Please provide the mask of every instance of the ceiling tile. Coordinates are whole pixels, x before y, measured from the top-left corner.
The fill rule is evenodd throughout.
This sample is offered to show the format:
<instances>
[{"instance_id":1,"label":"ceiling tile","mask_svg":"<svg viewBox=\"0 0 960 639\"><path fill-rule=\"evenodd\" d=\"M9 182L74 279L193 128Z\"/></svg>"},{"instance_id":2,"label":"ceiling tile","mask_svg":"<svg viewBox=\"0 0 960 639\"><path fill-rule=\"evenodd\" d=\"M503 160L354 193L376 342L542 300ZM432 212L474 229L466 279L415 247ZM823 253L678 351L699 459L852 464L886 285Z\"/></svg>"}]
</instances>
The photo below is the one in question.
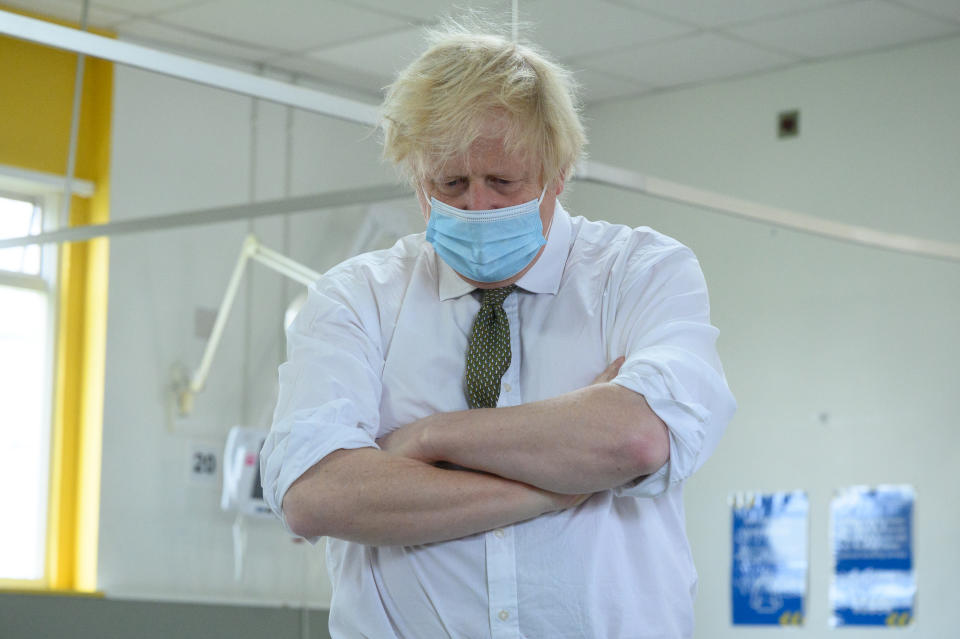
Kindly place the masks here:
<instances>
[{"instance_id":1,"label":"ceiling tile","mask_svg":"<svg viewBox=\"0 0 960 639\"><path fill-rule=\"evenodd\" d=\"M355 41L348 44L322 49L308 53L308 57L348 68L354 68L366 73L383 78L391 78L425 49L425 43L422 28L411 28L389 34Z\"/></svg>"},{"instance_id":2,"label":"ceiling tile","mask_svg":"<svg viewBox=\"0 0 960 639\"><path fill-rule=\"evenodd\" d=\"M289 51L301 51L350 41L354 39L403 27L406 22L369 11L326 0L213 0L163 14L163 21L196 31L223 36L233 40L246 41L263 47Z\"/></svg>"},{"instance_id":3,"label":"ceiling tile","mask_svg":"<svg viewBox=\"0 0 960 639\"><path fill-rule=\"evenodd\" d=\"M639 95L652 89L651 87L632 80L614 76L594 69L574 70L574 78L579 83L581 99L587 104L594 104L602 101L631 96Z\"/></svg>"},{"instance_id":4,"label":"ceiling tile","mask_svg":"<svg viewBox=\"0 0 960 639\"><path fill-rule=\"evenodd\" d=\"M341 3L361 8L374 10L387 15L428 22L445 16L462 14L466 10L477 10L488 16L491 20L502 21L509 25L512 4L511 0L463 0L459 1L445 0L335 0Z\"/></svg>"},{"instance_id":5,"label":"ceiling tile","mask_svg":"<svg viewBox=\"0 0 960 639\"><path fill-rule=\"evenodd\" d=\"M524 32L529 39L541 46L556 58L565 58L673 37L692 30L675 21L661 19L634 9L605 2L584 2L580 0L534 0L521 3L521 16L525 24L530 25Z\"/></svg>"},{"instance_id":6,"label":"ceiling tile","mask_svg":"<svg viewBox=\"0 0 960 639\"><path fill-rule=\"evenodd\" d=\"M345 97L371 102L378 102L383 98L382 89L391 81L391 77L372 75L355 69L334 64L306 56L293 56L270 59L264 62L267 66L296 74L323 85L325 90L334 92ZM303 81L305 85L310 81Z\"/></svg>"},{"instance_id":7,"label":"ceiling tile","mask_svg":"<svg viewBox=\"0 0 960 639\"><path fill-rule=\"evenodd\" d=\"M960 2L957 0L895 0L897 4L909 7L923 12L933 16L938 16L960 22Z\"/></svg>"},{"instance_id":8,"label":"ceiling tile","mask_svg":"<svg viewBox=\"0 0 960 639\"><path fill-rule=\"evenodd\" d=\"M151 15L172 9L192 4L197 4L206 0L93 0L91 5L100 7L119 10L140 16Z\"/></svg>"},{"instance_id":9,"label":"ceiling tile","mask_svg":"<svg viewBox=\"0 0 960 639\"><path fill-rule=\"evenodd\" d=\"M151 20L139 19L121 24L117 30L121 39L140 43L163 50L168 50L194 57L212 57L234 61L246 61L253 63L268 58L277 56L279 52L228 40L189 32L181 29Z\"/></svg>"},{"instance_id":10,"label":"ceiling tile","mask_svg":"<svg viewBox=\"0 0 960 639\"><path fill-rule=\"evenodd\" d=\"M708 28L749 21L757 19L808 10L849 0L686 0L616 0L616 1L650 11L660 15L681 20L702 27Z\"/></svg>"},{"instance_id":11,"label":"ceiling tile","mask_svg":"<svg viewBox=\"0 0 960 639\"><path fill-rule=\"evenodd\" d=\"M81 0L2 0L2 5L79 24L81 19L82 5ZM88 15L88 26L96 28L112 29L115 25L129 18L128 14L123 12L95 6L91 6Z\"/></svg>"},{"instance_id":12,"label":"ceiling tile","mask_svg":"<svg viewBox=\"0 0 960 639\"><path fill-rule=\"evenodd\" d=\"M929 18L914 11L876 0L869 0L824 9L780 19L729 28L729 32L750 41L813 58L852 53L960 32L958 25Z\"/></svg>"},{"instance_id":13,"label":"ceiling tile","mask_svg":"<svg viewBox=\"0 0 960 639\"><path fill-rule=\"evenodd\" d=\"M668 41L641 46L630 50L597 56L592 56L576 60L574 66L608 72L615 70L617 75L624 75L644 84L661 88L716 80L784 66L794 62L795 58L765 50L711 33L704 33Z\"/></svg>"}]
</instances>

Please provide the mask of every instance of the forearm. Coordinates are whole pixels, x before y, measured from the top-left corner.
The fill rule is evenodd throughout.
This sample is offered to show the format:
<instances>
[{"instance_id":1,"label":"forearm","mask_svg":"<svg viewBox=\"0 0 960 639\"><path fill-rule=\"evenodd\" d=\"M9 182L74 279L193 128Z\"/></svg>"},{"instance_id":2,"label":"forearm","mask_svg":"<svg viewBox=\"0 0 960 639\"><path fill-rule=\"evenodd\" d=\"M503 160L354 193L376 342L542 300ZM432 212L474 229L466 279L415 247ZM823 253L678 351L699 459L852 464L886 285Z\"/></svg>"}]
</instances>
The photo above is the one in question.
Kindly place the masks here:
<instances>
[{"instance_id":1,"label":"forearm","mask_svg":"<svg viewBox=\"0 0 960 639\"><path fill-rule=\"evenodd\" d=\"M304 537L330 536L372 545L413 545L453 539L507 525L578 503L576 499L558 495L511 480L482 473L439 469L425 463L370 448L337 451L329 455L299 478L286 493L283 504L284 513L291 528Z\"/></svg>"},{"instance_id":2,"label":"forearm","mask_svg":"<svg viewBox=\"0 0 960 639\"><path fill-rule=\"evenodd\" d=\"M666 426L649 407L642 396L619 386L607 383L592 385L552 399L513 407L474 410L435 415L422 421L419 438L426 460L444 460L561 493L585 493L611 488L656 471L669 458L669 441Z\"/></svg>"}]
</instances>

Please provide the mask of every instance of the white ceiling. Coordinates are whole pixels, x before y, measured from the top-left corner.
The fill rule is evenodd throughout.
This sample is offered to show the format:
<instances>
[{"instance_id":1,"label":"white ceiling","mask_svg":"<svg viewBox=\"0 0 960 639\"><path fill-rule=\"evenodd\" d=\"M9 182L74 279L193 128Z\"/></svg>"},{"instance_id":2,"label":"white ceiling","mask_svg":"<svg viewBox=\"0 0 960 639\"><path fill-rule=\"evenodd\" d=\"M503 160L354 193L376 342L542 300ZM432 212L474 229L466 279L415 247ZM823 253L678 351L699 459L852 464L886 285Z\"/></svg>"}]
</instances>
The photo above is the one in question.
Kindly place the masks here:
<instances>
[{"instance_id":1,"label":"white ceiling","mask_svg":"<svg viewBox=\"0 0 960 639\"><path fill-rule=\"evenodd\" d=\"M960 34L960 0L518 0L523 35L544 47L576 72L587 102L596 102L752 74L832 57L850 55ZM378 102L382 87L422 48L421 27L461 7L478 8L505 24L510 23L512 0L90 0L89 25L114 30L123 39L223 63L253 63L266 72L288 71L304 81L312 79L349 95ZM79 22L84 0L0 0L0 3Z\"/></svg>"}]
</instances>

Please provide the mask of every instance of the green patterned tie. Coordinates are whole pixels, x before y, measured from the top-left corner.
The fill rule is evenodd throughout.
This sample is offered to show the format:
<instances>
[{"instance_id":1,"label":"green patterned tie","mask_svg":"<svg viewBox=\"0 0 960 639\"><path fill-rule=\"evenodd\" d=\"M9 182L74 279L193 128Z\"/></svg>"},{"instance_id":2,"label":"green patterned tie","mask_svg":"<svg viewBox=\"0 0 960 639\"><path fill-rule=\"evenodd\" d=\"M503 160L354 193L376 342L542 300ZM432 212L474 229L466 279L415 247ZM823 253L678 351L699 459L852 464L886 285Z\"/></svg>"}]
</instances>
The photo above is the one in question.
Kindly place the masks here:
<instances>
[{"instance_id":1,"label":"green patterned tie","mask_svg":"<svg viewBox=\"0 0 960 639\"><path fill-rule=\"evenodd\" d=\"M508 319L502 305L506 297L516 289L516 284L494 289L484 289L481 304L468 342L465 377L465 395L470 408L496 407L500 392L501 379L511 363L510 331Z\"/></svg>"}]
</instances>

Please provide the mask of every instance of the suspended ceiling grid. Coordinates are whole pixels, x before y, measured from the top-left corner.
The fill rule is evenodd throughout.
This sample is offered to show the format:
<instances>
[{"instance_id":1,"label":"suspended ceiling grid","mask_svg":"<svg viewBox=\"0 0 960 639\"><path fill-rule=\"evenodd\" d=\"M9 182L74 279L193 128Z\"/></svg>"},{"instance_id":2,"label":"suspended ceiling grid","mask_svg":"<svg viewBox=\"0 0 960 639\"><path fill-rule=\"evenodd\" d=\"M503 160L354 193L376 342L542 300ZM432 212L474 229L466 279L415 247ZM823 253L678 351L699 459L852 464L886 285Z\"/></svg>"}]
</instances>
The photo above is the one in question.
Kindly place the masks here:
<instances>
[{"instance_id":1,"label":"suspended ceiling grid","mask_svg":"<svg viewBox=\"0 0 960 639\"><path fill-rule=\"evenodd\" d=\"M519 0L522 34L547 49L575 72L589 104L770 71L809 62L960 35L960 1L945 0ZM303 0L91 0L89 25L117 31L119 38L225 64L255 66L266 73L285 72L307 82L315 81L351 97L377 102L394 73L422 50L422 27L453 11L453 5L474 7L505 23L510 23L511 1L500 0ZM0 0L2 4L79 22L83 0Z\"/></svg>"}]
</instances>

